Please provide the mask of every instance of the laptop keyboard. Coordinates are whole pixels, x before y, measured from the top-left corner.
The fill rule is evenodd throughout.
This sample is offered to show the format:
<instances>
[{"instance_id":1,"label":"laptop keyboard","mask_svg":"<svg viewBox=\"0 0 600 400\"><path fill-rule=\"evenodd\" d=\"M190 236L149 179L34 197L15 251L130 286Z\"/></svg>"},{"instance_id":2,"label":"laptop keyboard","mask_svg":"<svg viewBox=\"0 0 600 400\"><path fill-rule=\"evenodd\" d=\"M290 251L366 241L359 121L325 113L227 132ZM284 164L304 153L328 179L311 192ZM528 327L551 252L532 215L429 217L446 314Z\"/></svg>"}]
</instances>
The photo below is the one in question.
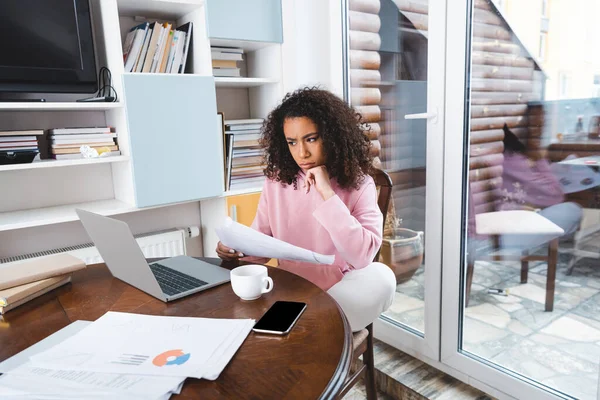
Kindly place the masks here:
<instances>
[{"instance_id":1,"label":"laptop keyboard","mask_svg":"<svg viewBox=\"0 0 600 400\"><path fill-rule=\"evenodd\" d=\"M208 283L190 276L157 263L154 263L149 265L152 272L156 278L161 288L165 294L171 296L207 285Z\"/></svg>"}]
</instances>

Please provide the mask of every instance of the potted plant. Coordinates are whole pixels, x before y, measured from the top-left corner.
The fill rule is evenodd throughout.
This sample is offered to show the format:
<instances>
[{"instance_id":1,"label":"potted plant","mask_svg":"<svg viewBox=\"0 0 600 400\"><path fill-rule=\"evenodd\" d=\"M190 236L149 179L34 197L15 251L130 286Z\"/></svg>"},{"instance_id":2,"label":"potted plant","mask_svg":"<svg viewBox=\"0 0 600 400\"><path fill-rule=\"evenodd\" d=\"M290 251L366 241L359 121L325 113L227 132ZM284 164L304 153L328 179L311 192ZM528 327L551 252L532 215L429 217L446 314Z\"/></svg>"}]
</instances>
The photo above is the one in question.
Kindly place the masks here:
<instances>
[{"instance_id":1,"label":"potted plant","mask_svg":"<svg viewBox=\"0 0 600 400\"><path fill-rule=\"evenodd\" d=\"M397 283L407 282L422 264L424 251L423 238L424 232L409 229L401 227L401 219L393 217L391 220L391 224L386 226L384 231L383 240L380 252L379 261L390 267L396 276Z\"/></svg>"}]
</instances>

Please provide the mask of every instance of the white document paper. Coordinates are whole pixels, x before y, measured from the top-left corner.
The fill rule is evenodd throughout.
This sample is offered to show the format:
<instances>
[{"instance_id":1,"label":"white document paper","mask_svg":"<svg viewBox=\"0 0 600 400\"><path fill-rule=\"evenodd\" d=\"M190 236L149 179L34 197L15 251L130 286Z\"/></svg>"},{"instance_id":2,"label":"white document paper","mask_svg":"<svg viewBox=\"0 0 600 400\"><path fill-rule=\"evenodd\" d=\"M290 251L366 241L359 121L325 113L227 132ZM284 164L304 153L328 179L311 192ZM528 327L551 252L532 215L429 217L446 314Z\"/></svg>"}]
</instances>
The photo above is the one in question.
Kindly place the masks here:
<instances>
[{"instance_id":1,"label":"white document paper","mask_svg":"<svg viewBox=\"0 0 600 400\"><path fill-rule=\"evenodd\" d=\"M203 378L202 374L211 357L220 346L229 344L224 342L233 331L245 330L251 320L208 319L204 318L152 316L113 312L108 312L80 332L49 350L31 357L34 366L43 368L131 374Z\"/></svg>"},{"instance_id":2,"label":"white document paper","mask_svg":"<svg viewBox=\"0 0 600 400\"><path fill-rule=\"evenodd\" d=\"M0 363L0 373L6 373L14 369L19 366L28 362L30 357L36 354L40 353L49 349L77 333L93 322L88 321L78 320L68 325L40 341L17 354Z\"/></svg>"},{"instance_id":3,"label":"white document paper","mask_svg":"<svg viewBox=\"0 0 600 400\"><path fill-rule=\"evenodd\" d=\"M254 325L254 320L247 320L247 322L243 328L243 329L237 332L233 332L227 339L225 344L218 348L216 352L211 357L203 374L203 378L209 380L216 380L245 340Z\"/></svg>"},{"instance_id":4,"label":"white document paper","mask_svg":"<svg viewBox=\"0 0 600 400\"><path fill-rule=\"evenodd\" d=\"M163 377L79 371L69 371L58 369L47 369L34 367L29 361L30 357L47 350L79 332L93 322L78 320L51 335L1 363L0 372L5 374L0 377L0 400L7 399L82 399L82 393L86 393L85 398L102 399L168 399L172 393L180 393L185 377Z\"/></svg>"},{"instance_id":5,"label":"white document paper","mask_svg":"<svg viewBox=\"0 0 600 400\"><path fill-rule=\"evenodd\" d=\"M159 377L153 376L82 371L40 368L34 366L30 363L26 363L9 372L2 378L17 376L35 383L45 390L50 387L56 386L67 387L77 392L83 390L91 392L116 392L123 395L138 396L142 398L156 398L170 392L175 392L184 381L185 377ZM4 381L0 379L0 383L4 383Z\"/></svg>"},{"instance_id":6,"label":"white document paper","mask_svg":"<svg viewBox=\"0 0 600 400\"><path fill-rule=\"evenodd\" d=\"M333 264L335 257L334 255L324 255L292 245L288 243L263 234L251 228L238 223L227 217L223 225L215 230L220 240L224 245L244 254L244 255L297 261L322 264Z\"/></svg>"}]
</instances>

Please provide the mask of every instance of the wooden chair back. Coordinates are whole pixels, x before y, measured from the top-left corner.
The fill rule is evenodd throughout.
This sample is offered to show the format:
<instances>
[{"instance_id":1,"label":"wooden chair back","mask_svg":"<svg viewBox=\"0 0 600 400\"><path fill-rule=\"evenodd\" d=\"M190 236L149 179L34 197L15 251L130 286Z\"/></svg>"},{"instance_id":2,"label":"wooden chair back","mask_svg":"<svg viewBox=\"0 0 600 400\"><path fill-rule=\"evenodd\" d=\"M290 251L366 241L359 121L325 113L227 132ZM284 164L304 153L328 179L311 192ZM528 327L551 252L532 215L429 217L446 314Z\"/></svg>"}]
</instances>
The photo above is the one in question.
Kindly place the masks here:
<instances>
[{"instance_id":1,"label":"wooden chair back","mask_svg":"<svg viewBox=\"0 0 600 400\"><path fill-rule=\"evenodd\" d=\"M388 209L390 204L393 184L390 176L384 171L379 169L373 168L371 175L374 180L378 193L378 205L383 215L383 224L382 229L385 227ZM374 261L377 261L379 257L379 250L375 256Z\"/></svg>"}]
</instances>

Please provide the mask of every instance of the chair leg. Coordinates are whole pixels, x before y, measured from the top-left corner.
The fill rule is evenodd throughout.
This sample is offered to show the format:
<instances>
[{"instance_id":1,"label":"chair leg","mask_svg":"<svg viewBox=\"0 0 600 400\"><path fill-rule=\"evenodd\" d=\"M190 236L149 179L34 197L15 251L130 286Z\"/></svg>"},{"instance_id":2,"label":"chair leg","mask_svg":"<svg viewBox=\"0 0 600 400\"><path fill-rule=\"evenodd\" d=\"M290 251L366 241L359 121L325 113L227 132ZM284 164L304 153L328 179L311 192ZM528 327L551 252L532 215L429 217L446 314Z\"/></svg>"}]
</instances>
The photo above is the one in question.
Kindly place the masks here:
<instances>
[{"instance_id":1,"label":"chair leg","mask_svg":"<svg viewBox=\"0 0 600 400\"><path fill-rule=\"evenodd\" d=\"M466 291L465 308L468 307L469 301L474 272L475 258L475 251L474 246L469 246L467 252L468 250L467 257L467 266L466 287Z\"/></svg>"},{"instance_id":2,"label":"chair leg","mask_svg":"<svg viewBox=\"0 0 600 400\"><path fill-rule=\"evenodd\" d=\"M529 261L524 258L529 255L528 251L523 251L522 255L521 264L521 283L523 284L528 282L528 277Z\"/></svg>"},{"instance_id":3,"label":"chair leg","mask_svg":"<svg viewBox=\"0 0 600 400\"><path fill-rule=\"evenodd\" d=\"M367 344L367 348L363 356L363 361L366 366L365 379L365 383L367 394L367 400L377 400L377 394L375 380L374 356L373 349L373 324L371 323L366 327L368 331Z\"/></svg>"},{"instance_id":4,"label":"chair leg","mask_svg":"<svg viewBox=\"0 0 600 400\"><path fill-rule=\"evenodd\" d=\"M553 311L555 289L556 269L557 263L558 243L558 239L554 239L549 243L548 258L547 278L546 287L546 296L545 311Z\"/></svg>"}]
</instances>

